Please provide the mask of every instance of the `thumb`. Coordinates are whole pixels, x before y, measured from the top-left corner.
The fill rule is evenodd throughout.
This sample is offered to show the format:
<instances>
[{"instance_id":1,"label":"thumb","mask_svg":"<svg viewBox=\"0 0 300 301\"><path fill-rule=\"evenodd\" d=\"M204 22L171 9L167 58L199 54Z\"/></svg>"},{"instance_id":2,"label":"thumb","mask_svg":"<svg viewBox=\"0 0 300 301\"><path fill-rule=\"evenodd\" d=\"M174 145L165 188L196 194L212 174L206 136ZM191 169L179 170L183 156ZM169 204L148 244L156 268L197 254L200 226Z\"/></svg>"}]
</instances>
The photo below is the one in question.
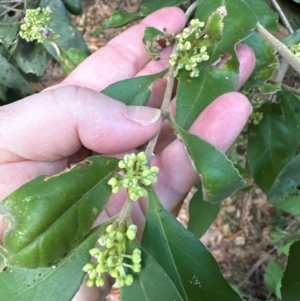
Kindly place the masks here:
<instances>
[{"instance_id":1,"label":"thumb","mask_svg":"<svg viewBox=\"0 0 300 301\"><path fill-rule=\"evenodd\" d=\"M127 106L102 94L86 88L74 86L64 86L56 89L52 89L29 97L1 108L0 115L0 163L4 163L22 160L34 160L53 161L73 154L83 146L93 151L105 154L113 154L128 151L148 141L160 128L162 123L160 110L141 106Z\"/></svg>"}]
</instances>

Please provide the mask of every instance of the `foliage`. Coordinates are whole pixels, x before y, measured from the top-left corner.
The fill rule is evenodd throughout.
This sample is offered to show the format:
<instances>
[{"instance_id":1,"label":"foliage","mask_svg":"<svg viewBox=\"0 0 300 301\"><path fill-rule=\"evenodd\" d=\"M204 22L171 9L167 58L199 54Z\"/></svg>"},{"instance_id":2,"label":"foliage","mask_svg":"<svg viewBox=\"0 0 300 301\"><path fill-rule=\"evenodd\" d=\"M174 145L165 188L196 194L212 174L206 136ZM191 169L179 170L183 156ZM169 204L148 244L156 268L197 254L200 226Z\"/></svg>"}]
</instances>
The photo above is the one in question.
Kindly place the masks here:
<instances>
[{"instance_id":1,"label":"foliage","mask_svg":"<svg viewBox=\"0 0 300 301\"><path fill-rule=\"evenodd\" d=\"M219 212L221 202L239 190L241 194L250 190L242 176L246 175L247 182L254 182L265 194L280 216L292 216L298 224L300 217L299 175L300 165L299 143L300 139L300 92L274 79L274 72L281 68L279 56L275 51L269 34L259 30L259 25L273 32L278 30L277 17L264 0L256 0L251 4L242 0L201 0L188 27L176 36L164 29L146 28L143 40L145 50L155 61L160 58L161 45L175 44L174 51L170 58L170 67L160 73L123 80L106 88L102 93L129 105L145 105L150 100L152 83L168 74L170 89L166 91L162 112L185 149L189 160L199 178L190 205L190 217L187 230L162 205L152 186L157 180L158 168L150 165L154 146L151 139L144 153L125 155L123 160L102 156L91 157L60 174L50 177L39 177L21 187L1 202L0 211L8 225L0 250L0 294L8 296L6 300L29 300L41 298L66 277L69 283L67 292L58 291L53 300L71 300L87 272L87 286L102 286L105 281L103 273L108 271L121 288L122 301L140 300L242 300L242 293L238 294L223 277L216 261L199 239L213 222ZM24 41L18 35L19 25L24 7L19 7L20 13L1 19L6 26L0 27L0 34L2 38L0 64L5 73L0 79L0 96L3 101L11 101L6 97L11 89L23 96L33 92L27 81L28 75L41 76L44 71L48 53L58 59L68 73L89 53L80 34L69 22L64 4L71 12L81 13L81 1L41 0L38 7L51 9L49 28L59 35L52 41L47 40L42 43ZM195 120L212 101L224 93L235 90L240 68L235 46L242 41L252 47L257 59L254 72L241 91L251 100L254 110L240 137L247 154L234 163L221 151L188 131ZM267 288L279 299L295 301L299 296L299 231L282 235L276 226L269 234L278 253L289 254L286 270L273 257L269 260L264 279ZM131 14L117 10L94 31L95 36L106 28L119 27L141 18L162 7L180 5L187 1L173 0L153 1L143 0L138 11ZM111 195L125 188L129 196L121 212L111 220L91 230L93 224L106 205ZM129 215L133 203L142 197L149 197L145 228L140 243L135 238L136 229L128 234L133 228ZM276 44L283 57L298 61L299 30ZM176 77L176 116L172 117L168 110L174 81ZM230 159L239 157L237 149L231 149ZM85 265L89 260L89 249L94 261ZM97 239L102 248L94 247ZM14 289L4 283L14 283ZM288 50L283 43L289 46L292 51Z\"/></svg>"},{"instance_id":2,"label":"foliage","mask_svg":"<svg viewBox=\"0 0 300 301\"><path fill-rule=\"evenodd\" d=\"M0 105L12 102L22 97L35 93L28 82L35 82L44 74L49 54L60 62L67 73L73 70L89 53L87 46L80 32L70 22L68 16L67 9L78 14L82 8L81 0L73 1L49 0L34 1L29 1L10 1L7 3L0 4L0 66L3 71L0 81Z\"/></svg>"}]
</instances>

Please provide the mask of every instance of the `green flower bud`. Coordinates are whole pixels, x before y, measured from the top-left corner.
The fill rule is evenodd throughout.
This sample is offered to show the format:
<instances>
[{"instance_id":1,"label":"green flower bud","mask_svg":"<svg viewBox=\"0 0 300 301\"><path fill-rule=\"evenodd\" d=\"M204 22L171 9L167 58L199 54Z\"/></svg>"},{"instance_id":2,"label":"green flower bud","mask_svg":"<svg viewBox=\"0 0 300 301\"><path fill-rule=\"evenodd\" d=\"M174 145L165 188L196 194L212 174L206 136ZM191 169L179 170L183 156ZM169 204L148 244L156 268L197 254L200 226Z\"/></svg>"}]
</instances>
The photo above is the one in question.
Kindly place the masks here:
<instances>
[{"instance_id":1,"label":"green flower bud","mask_svg":"<svg viewBox=\"0 0 300 301\"><path fill-rule=\"evenodd\" d=\"M108 183L109 185L114 186L118 185L118 180L114 177L112 178L108 181Z\"/></svg>"},{"instance_id":2,"label":"green flower bud","mask_svg":"<svg viewBox=\"0 0 300 301\"><path fill-rule=\"evenodd\" d=\"M116 234L116 238L119 242L124 240L124 234L121 232L119 230Z\"/></svg>"},{"instance_id":3,"label":"green flower bud","mask_svg":"<svg viewBox=\"0 0 300 301\"><path fill-rule=\"evenodd\" d=\"M116 278L116 284L120 286L121 287L123 287L125 283L124 278L121 276L120 276Z\"/></svg>"},{"instance_id":4,"label":"green flower bud","mask_svg":"<svg viewBox=\"0 0 300 301\"><path fill-rule=\"evenodd\" d=\"M117 268L113 268L115 269L111 269L110 268L109 273L111 276L111 277L116 278L120 276L119 271Z\"/></svg>"},{"instance_id":5,"label":"green flower bud","mask_svg":"<svg viewBox=\"0 0 300 301\"><path fill-rule=\"evenodd\" d=\"M98 258L100 252L101 252L99 248L92 248L89 252L91 256L96 257L94 258Z\"/></svg>"},{"instance_id":6,"label":"green flower bud","mask_svg":"<svg viewBox=\"0 0 300 301\"><path fill-rule=\"evenodd\" d=\"M141 271L141 264L139 263L134 263L132 266L132 270L137 273Z\"/></svg>"},{"instance_id":7,"label":"green flower bud","mask_svg":"<svg viewBox=\"0 0 300 301\"><path fill-rule=\"evenodd\" d=\"M88 287L92 287L94 285L95 281L96 280L88 279L86 280L86 284Z\"/></svg>"},{"instance_id":8,"label":"green flower bud","mask_svg":"<svg viewBox=\"0 0 300 301\"><path fill-rule=\"evenodd\" d=\"M107 265L99 263L96 267L96 272L99 274L103 273L107 271Z\"/></svg>"},{"instance_id":9,"label":"green flower bud","mask_svg":"<svg viewBox=\"0 0 300 301\"><path fill-rule=\"evenodd\" d=\"M88 275L89 279L93 280L97 277L97 273L95 269L94 268L91 272L90 271Z\"/></svg>"},{"instance_id":10,"label":"green flower bud","mask_svg":"<svg viewBox=\"0 0 300 301\"><path fill-rule=\"evenodd\" d=\"M134 280L132 275L130 274L129 274L125 276L125 284L128 286L132 285L133 281Z\"/></svg>"},{"instance_id":11,"label":"green flower bud","mask_svg":"<svg viewBox=\"0 0 300 301\"><path fill-rule=\"evenodd\" d=\"M114 239L113 239L110 237L109 236L106 240L106 246L108 249L113 247L115 244Z\"/></svg>"},{"instance_id":12,"label":"green flower bud","mask_svg":"<svg viewBox=\"0 0 300 301\"><path fill-rule=\"evenodd\" d=\"M108 267L113 267L115 266L117 262L117 258L113 256L110 256L108 257L106 262Z\"/></svg>"},{"instance_id":13,"label":"green flower bud","mask_svg":"<svg viewBox=\"0 0 300 301\"><path fill-rule=\"evenodd\" d=\"M118 166L119 168L124 169L126 166L123 160L121 160L120 162L119 160Z\"/></svg>"},{"instance_id":14,"label":"green flower bud","mask_svg":"<svg viewBox=\"0 0 300 301\"><path fill-rule=\"evenodd\" d=\"M133 252L132 256L131 256L133 263L134 263L136 264L141 262L141 251L139 249L135 249Z\"/></svg>"},{"instance_id":15,"label":"green flower bud","mask_svg":"<svg viewBox=\"0 0 300 301\"><path fill-rule=\"evenodd\" d=\"M95 283L97 288L98 287L103 286L105 282L104 278L102 276L98 276L100 277L97 277Z\"/></svg>"},{"instance_id":16,"label":"green flower bud","mask_svg":"<svg viewBox=\"0 0 300 301\"><path fill-rule=\"evenodd\" d=\"M134 240L136 236L137 230L137 226L133 224L129 226L126 232L126 235L129 240Z\"/></svg>"},{"instance_id":17,"label":"green flower bud","mask_svg":"<svg viewBox=\"0 0 300 301\"><path fill-rule=\"evenodd\" d=\"M83 271L85 272L89 272L93 270L94 269L94 265L90 263L88 263L83 267Z\"/></svg>"}]
</instances>

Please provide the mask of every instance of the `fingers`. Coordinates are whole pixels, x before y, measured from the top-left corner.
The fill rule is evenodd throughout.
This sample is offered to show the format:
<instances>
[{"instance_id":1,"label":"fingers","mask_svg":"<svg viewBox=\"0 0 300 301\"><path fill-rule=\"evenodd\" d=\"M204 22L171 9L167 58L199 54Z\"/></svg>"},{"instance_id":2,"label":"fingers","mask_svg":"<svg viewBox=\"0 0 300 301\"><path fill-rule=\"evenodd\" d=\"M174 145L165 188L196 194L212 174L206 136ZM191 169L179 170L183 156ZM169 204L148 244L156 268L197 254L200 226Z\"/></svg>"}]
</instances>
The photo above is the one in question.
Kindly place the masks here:
<instances>
[{"instance_id":1,"label":"fingers","mask_svg":"<svg viewBox=\"0 0 300 301\"><path fill-rule=\"evenodd\" d=\"M59 160L73 154L83 146L94 151L104 154L121 153L132 149L144 143L154 136L161 126L160 110L145 107L127 106L106 96L89 89L72 86L68 86L44 92L41 99L41 94L33 95L13 104L1 107L0 132L0 163L6 163L23 160L46 161ZM11 133L15 135L11 140Z\"/></svg>"},{"instance_id":2,"label":"fingers","mask_svg":"<svg viewBox=\"0 0 300 301\"><path fill-rule=\"evenodd\" d=\"M72 84L87 87L99 91L103 89L114 82L133 77L147 64L150 59L143 46L142 39L145 27L154 27L161 30L165 27L170 33L177 33L185 26L185 16L182 10L175 7L169 7L157 11L147 17L138 24L130 28L123 33L112 40L104 47L99 50L89 57L72 72L61 84L66 85Z\"/></svg>"}]
</instances>

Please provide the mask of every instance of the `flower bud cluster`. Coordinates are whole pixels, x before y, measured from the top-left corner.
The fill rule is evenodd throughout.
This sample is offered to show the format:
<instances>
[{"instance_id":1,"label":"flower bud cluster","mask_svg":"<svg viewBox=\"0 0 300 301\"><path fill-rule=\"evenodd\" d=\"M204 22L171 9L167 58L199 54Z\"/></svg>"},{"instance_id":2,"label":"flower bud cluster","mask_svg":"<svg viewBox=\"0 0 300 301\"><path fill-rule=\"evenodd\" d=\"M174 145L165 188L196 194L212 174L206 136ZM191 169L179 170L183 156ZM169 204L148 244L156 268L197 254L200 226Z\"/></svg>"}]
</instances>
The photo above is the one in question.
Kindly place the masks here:
<instances>
[{"instance_id":1,"label":"flower bud cluster","mask_svg":"<svg viewBox=\"0 0 300 301\"><path fill-rule=\"evenodd\" d=\"M250 100L252 105L253 110L250 116L249 117L248 122L249 124L253 123L254 125L258 125L263 118L263 113L258 111L259 108L264 104L265 100L261 97L259 95L258 90L249 88L250 89L244 88L243 87L242 92L243 94L247 96Z\"/></svg>"},{"instance_id":2,"label":"flower bud cluster","mask_svg":"<svg viewBox=\"0 0 300 301\"><path fill-rule=\"evenodd\" d=\"M127 189L129 197L132 201L137 201L141 197L147 197L148 193L145 187L157 182L157 175L159 168L155 166L148 167L147 160L145 152L141 152L137 154L128 154L124 156L123 160L119 161L118 165L122 172L117 174L117 175L109 180L108 184L112 186L112 193L118 193L121 187L123 187Z\"/></svg>"},{"instance_id":3,"label":"flower bud cluster","mask_svg":"<svg viewBox=\"0 0 300 301\"><path fill-rule=\"evenodd\" d=\"M101 247L101 248L94 247L90 250L90 254L95 260L95 262L87 263L82 269L87 273L88 277L85 284L89 287L96 286L98 287L103 286L105 281L103 273L108 272L112 277L116 279L116 284L121 287L125 285L130 286L133 282L133 275L125 272L129 269L137 273L141 271L141 252L139 249L135 249L131 255L126 254L126 243L127 239L131 240L135 239L137 229L136 225L131 224L128 228L124 223L119 224L115 222L112 224L108 225L105 232L98 241Z\"/></svg>"},{"instance_id":4,"label":"flower bud cluster","mask_svg":"<svg viewBox=\"0 0 300 301\"><path fill-rule=\"evenodd\" d=\"M50 20L50 13L46 9L42 9L39 7L36 9L27 9L26 12L24 19L24 23L20 26L20 36L28 42L36 40L38 43L42 43L45 39L46 37L44 33L45 32L50 30L47 27L48 23Z\"/></svg>"},{"instance_id":5,"label":"flower bud cluster","mask_svg":"<svg viewBox=\"0 0 300 301\"><path fill-rule=\"evenodd\" d=\"M174 76L177 76L180 69L184 69L191 72L188 74L192 77L198 77L200 72L199 68L197 68L198 64L209 59L209 57L206 51L207 47L198 43L200 39L208 38L208 36L202 28L203 28L205 24L197 19L194 19L190 21L191 28L185 28L182 33L177 35L176 38L177 41L176 52L170 56L169 64L172 66L176 66Z\"/></svg>"},{"instance_id":6,"label":"flower bud cluster","mask_svg":"<svg viewBox=\"0 0 300 301\"><path fill-rule=\"evenodd\" d=\"M298 43L298 44L290 46L289 48L294 55L299 58L300 58L300 43Z\"/></svg>"}]
</instances>

